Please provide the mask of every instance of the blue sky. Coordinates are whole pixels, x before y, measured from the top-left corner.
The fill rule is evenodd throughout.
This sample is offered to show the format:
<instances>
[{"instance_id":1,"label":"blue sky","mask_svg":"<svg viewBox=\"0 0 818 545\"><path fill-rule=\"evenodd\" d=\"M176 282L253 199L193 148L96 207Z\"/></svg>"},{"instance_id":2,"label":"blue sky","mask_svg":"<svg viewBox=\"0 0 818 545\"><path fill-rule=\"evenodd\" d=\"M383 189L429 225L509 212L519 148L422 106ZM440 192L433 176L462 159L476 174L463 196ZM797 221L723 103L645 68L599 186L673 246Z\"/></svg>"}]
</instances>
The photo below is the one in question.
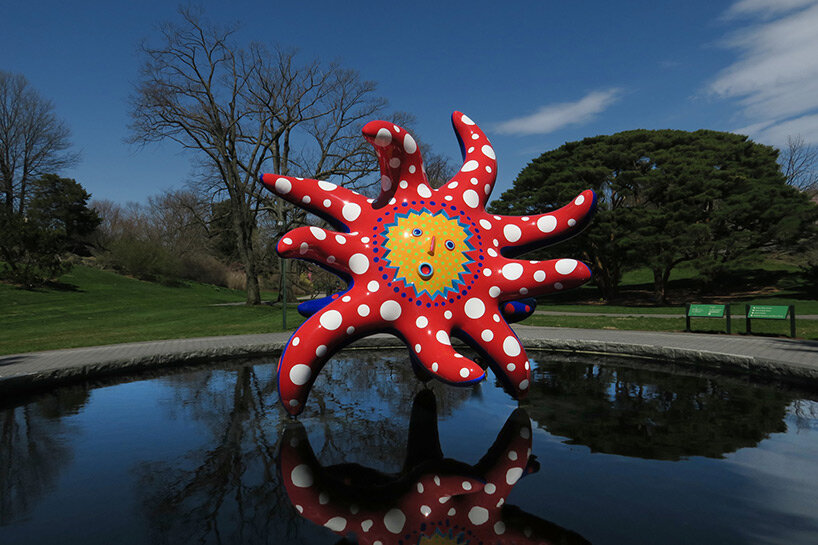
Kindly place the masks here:
<instances>
[{"instance_id":1,"label":"blue sky","mask_svg":"<svg viewBox=\"0 0 818 545\"><path fill-rule=\"evenodd\" d=\"M299 48L304 59L336 60L378 84L379 93L390 101L390 108L415 115L415 133L436 151L459 161L459 150L448 119L453 109L465 112L485 130L498 153L499 173L495 195L508 188L521 169L533 158L568 141L635 128L712 129L747 133L760 142L780 146L788 135L801 135L809 142L818 143L818 0L677 1L483 2L342 3L314 0L308 3L239 0L201 3L211 21L241 23L240 38ZM90 0L25 2L13 0L4 7L0 30L0 69L24 74L35 89L55 104L56 112L71 129L75 149L82 153L82 163L64 174L78 179L96 198L139 202L165 189L180 187L192 176L189 157L171 143L140 148L124 143L128 133L128 98L138 77L140 40L152 40L157 22L178 19L175 3L162 1L119 2Z\"/></svg>"}]
</instances>

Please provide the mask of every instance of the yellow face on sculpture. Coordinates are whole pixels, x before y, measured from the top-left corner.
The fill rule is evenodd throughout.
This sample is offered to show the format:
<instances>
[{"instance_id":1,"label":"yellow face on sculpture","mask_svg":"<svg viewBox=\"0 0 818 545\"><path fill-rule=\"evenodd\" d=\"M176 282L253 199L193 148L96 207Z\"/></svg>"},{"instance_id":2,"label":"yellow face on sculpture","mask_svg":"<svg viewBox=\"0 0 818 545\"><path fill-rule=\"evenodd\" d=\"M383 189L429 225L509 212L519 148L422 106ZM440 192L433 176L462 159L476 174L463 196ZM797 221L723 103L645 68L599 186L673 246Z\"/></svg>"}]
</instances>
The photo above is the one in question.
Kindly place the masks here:
<instances>
[{"instance_id":1,"label":"yellow face on sculpture","mask_svg":"<svg viewBox=\"0 0 818 545\"><path fill-rule=\"evenodd\" d=\"M447 288L456 289L455 285L464 269L464 265L471 260L463 253L471 249L468 242L469 235L457 219L447 217L445 213L440 212L436 214L412 212L405 217L398 216L396 223L388 226L384 246L387 251L386 257L391 267L398 268L396 278L403 278L406 283L414 286L417 293L425 291L434 297L438 293L444 296Z\"/></svg>"}]
</instances>

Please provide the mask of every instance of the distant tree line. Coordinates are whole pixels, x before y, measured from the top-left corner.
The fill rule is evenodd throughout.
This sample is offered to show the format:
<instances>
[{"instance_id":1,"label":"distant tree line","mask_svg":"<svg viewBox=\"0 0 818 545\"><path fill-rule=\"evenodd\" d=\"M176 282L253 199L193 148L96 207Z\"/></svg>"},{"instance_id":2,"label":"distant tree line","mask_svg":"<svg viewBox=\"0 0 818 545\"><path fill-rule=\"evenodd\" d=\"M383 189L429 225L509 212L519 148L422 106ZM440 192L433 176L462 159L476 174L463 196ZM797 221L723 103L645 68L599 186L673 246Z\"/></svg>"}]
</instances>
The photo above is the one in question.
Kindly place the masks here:
<instances>
[{"instance_id":1,"label":"distant tree line","mask_svg":"<svg viewBox=\"0 0 818 545\"><path fill-rule=\"evenodd\" d=\"M564 205L583 189L590 188L597 192L598 210L589 228L581 235L549 252L554 255L582 256L590 265L602 297L607 300L616 299L623 272L647 266L653 271L655 300L663 303L671 272L681 263L691 262L709 279L715 281L732 267L757 261L762 252L774 250L801 251L816 244L815 231L818 208L806 192L800 192L790 184L777 161L779 150L753 142L742 135L705 130L691 132L675 130L635 130L570 142L533 160L519 175L512 188L491 205L495 213L531 215Z\"/></svg>"}]
</instances>

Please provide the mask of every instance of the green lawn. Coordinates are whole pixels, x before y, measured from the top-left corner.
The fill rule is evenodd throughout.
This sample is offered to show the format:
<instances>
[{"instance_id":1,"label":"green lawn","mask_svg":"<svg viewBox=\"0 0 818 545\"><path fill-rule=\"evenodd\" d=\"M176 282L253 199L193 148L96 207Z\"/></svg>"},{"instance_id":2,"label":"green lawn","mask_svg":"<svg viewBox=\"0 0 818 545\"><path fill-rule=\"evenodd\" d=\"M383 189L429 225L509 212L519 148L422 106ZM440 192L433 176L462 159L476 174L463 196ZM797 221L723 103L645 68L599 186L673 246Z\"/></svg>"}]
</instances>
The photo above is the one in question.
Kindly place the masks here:
<instances>
[{"instance_id":1,"label":"green lawn","mask_svg":"<svg viewBox=\"0 0 818 545\"><path fill-rule=\"evenodd\" d=\"M46 289L27 291L0 283L0 354L127 342L136 341L281 331L281 308L277 306L215 306L222 303L241 303L244 299L244 292L197 283L187 283L177 288L138 280L83 266L77 266L60 280L71 289ZM288 327L293 328L304 321L292 307L288 313Z\"/></svg>"}]
</instances>

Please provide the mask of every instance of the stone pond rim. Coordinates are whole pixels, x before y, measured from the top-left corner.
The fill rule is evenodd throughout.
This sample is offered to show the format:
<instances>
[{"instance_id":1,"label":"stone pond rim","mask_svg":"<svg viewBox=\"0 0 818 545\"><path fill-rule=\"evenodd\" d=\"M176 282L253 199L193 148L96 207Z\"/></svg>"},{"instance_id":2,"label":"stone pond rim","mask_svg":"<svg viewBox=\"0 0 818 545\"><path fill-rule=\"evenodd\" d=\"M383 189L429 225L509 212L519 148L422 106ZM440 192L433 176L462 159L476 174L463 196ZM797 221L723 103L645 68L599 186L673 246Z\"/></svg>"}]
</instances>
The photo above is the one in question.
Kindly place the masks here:
<instances>
[{"instance_id":1,"label":"stone pond rim","mask_svg":"<svg viewBox=\"0 0 818 545\"><path fill-rule=\"evenodd\" d=\"M620 356L657 361L666 360L675 365L703 371L781 381L818 392L818 342L778 338L611 330L593 330L526 326L516 325L514 329L527 350L551 352ZM24 395L28 392L47 389L59 385L122 375L154 374L160 370L230 359L279 355L289 337L289 332L143 342L8 355L0 357L0 397ZM384 334L356 341L349 349L375 349L406 348L401 340Z\"/></svg>"}]
</instances>

